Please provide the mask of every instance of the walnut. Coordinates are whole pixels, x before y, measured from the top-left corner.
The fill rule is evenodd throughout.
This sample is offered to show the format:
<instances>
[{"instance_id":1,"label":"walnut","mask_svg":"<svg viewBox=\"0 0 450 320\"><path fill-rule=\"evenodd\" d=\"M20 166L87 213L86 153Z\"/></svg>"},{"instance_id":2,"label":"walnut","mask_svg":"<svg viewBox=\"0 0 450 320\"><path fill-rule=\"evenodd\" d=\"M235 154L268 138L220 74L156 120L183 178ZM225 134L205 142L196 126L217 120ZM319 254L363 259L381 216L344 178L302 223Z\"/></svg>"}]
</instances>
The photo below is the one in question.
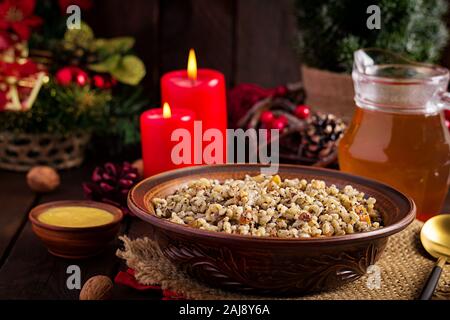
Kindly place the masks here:
<instances>
[{"instance_id":1,"label":"walnut","mask_svg":"<svg viewBox=\"0 0 450 320\"><path fill-rule=\"evenodd\" d=\"M33 191L42 193L54 191L60 184L60 179L59 175L56 170L50 167L46 166L34 166L27 174L27 184Z\"/></svg>"},{"instance_id":2,"label":"walnut","mask_svg":"<svg viewBox=\"0 0 450 320\"><path fill-rule=\"evenodd\" d=\"M106 276L102 275L98 275L92 277L86 281L81 290L79 298L81 300L106 300L110 299L112 294L113 284L110 278Z\"/></svg>"}]
</instances>

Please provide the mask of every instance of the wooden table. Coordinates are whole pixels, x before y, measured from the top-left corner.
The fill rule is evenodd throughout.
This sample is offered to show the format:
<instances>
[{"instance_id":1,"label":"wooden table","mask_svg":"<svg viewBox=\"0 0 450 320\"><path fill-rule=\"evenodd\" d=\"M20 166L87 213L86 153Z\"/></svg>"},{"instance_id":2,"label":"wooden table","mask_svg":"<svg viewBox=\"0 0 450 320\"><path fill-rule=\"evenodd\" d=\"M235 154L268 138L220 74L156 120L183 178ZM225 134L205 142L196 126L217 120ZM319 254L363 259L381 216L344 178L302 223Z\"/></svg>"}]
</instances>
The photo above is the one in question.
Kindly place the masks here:
<instances>
[{"instance_id":1,"label":"wooden table","mask_svg":"<svg viewBox=\"0 0 450 320\"><path fill-rule=\"evenodd\" d=\"M40 195L33 193L26 184L25 174L4 171L0 171L0 299L78 299L79 290L69 290L66 285L67 276L66 272L68 265L77 264L81 270L82 284L93 275L104 274L114 278L118 271L127 268L120 259L115 256L115 252L120 244L118 240L111 244L105 252L93 258L73 261L55 257L48 253L45 247L34 234L28 221L27 215L31 208L41 203L57 200L70 199L83 199L84 197L81 185L82 181L88 181L93 168L93 165L86 165L81 168L61 172L61 186L53 193ZM112 298L121 299L159 299L162 297L156 292L141 292L122 286L115 286ZM144 234L145 224L135 218L126 220L122 227L121 234L128 234L131 238Z\"/></svg>"},{"instance_id":2,"label":"wooden table","mask_svg":"<svg viewBox=\"0 0 450 320\"><path fill-rule=\"evenodd\" d=\"M69 265L76 264L81 268L82 276L82 283L92 276L98 274L104 274L113 278L118 271L126 268L122 261L115 256L115 252L120 244L118 240L111 244L105 252L100 255L90 259L73 261L55 257L48 253L46 249L32 231L27 216L30 209L38 204L50 201L68 199L84 199L81 185L82 181L88 181L93 165L86 165L81 168L61 172L61 187L53 193L42 195L35 194L26 186L25 174L4 171L0 171L0 299L78 299L79 290L69 290L66 285L67 276L66 271ZM161 299L160 295L156 292L141 292L122 286L114 286L113 299ZM127 234L131 237L136 237L144 234L146 224L135 218L128 219L122 226L121 234ZM450 193L445 204L444 212L450 212Z\"/></svg>"}]
</instances>

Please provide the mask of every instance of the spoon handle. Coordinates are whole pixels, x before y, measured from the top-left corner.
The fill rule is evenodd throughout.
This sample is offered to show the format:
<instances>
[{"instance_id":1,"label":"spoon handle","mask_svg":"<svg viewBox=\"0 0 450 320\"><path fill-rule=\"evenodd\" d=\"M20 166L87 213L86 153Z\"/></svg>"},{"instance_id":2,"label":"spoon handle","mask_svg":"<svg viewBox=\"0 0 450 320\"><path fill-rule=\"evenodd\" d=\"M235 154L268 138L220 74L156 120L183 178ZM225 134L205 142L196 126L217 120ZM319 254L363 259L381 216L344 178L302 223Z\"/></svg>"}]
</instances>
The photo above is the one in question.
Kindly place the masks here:
<instances>
[{"instance_id":1,"label":"spoon handle","mask_svg":"<svg viewBox=\"0 0 450 320\"><path fill-rule=\"evenodd\" d=\"M441 257L436 264L433 269L429 276L427 281L423 289L419 299L422 300L430 300L437 286L440 277L442 272L442 269L446 262L446 259Z\"/></svg>"}]
</instances>

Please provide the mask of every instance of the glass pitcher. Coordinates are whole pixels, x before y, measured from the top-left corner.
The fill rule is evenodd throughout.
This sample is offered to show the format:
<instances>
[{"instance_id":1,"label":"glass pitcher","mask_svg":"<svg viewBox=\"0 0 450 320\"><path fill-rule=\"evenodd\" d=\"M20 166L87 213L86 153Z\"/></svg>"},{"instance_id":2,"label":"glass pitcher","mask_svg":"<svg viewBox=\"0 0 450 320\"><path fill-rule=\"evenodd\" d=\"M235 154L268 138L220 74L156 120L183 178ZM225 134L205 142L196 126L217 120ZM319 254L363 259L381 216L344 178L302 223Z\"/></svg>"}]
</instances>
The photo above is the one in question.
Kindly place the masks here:
<instances>
[{"instance_id":1,"label":"glass pitcher","mask_svg":"<svg viewBox=\"0 0 450 320\"><path fill-rule=\"evenodd\" d=\"M417 207L417 218L425 220L439 213L448 191L450 167L450 136L445 124L443 109L450 107L450 94L446 92L449 79L449 70L438 66L416 63L394 54L380 49L362 49L355 52L352 77L354 81L356 109L351 123L339 144L339 163L341 170L384 182L412 197Z\"/></svg>"}]
</instances>

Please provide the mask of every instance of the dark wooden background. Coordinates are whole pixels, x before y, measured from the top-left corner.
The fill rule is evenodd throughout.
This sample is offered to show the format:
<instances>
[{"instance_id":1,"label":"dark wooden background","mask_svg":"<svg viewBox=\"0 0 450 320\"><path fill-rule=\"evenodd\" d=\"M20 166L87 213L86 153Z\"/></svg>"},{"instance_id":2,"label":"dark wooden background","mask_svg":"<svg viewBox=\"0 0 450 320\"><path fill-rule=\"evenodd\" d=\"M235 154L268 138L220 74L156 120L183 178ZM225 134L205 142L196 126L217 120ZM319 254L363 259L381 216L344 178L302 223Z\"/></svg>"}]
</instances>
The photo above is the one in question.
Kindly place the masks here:
<instances>
[{"instance_id":1,"label":"dark wooden background","mask_svg":"<svg viewBox=\"0 0 450 320\"><path fill-rule=\"evenodd\" d=\"M221 71L225 74L229 88L243 82L250 82L269 87L300 80L299 61L295 53L294 46L296 34L296 23L294 15L294 0L94 0L94 7L82 17L88 21L98 36L123 36L128 35L136 37L136 52L144 61L148 70L144 83L148 94L153 98L159 98L159 79L162 74L170 70L186 68L188 48L196 48L199 67L210 67ZM450 67L450 50L445 51L442 61L443 66Z\"/></svg>"},{"instance_id":2,"label":"dark wooden background","mask_svg":"<svg viewBox=\"0 0 450 320\"><path fill-rule=\"evenodd\" d=\"M251 82L270 87L300 79L299 63L293 49L293 42L295 38L295 19L293 15L293 0L117 0L95 0L93 9L81 18L86 19L93 28L97 36L121 36L130 35L136 38L136 51L146 64L148 74L145 79L145 87L153 97L158 97L160 76L167 71L186 68L188 51L192 47L196 50L199 67L217 69L224 73L229 87L242 82Z\"/></svg>"}]
</instances>

